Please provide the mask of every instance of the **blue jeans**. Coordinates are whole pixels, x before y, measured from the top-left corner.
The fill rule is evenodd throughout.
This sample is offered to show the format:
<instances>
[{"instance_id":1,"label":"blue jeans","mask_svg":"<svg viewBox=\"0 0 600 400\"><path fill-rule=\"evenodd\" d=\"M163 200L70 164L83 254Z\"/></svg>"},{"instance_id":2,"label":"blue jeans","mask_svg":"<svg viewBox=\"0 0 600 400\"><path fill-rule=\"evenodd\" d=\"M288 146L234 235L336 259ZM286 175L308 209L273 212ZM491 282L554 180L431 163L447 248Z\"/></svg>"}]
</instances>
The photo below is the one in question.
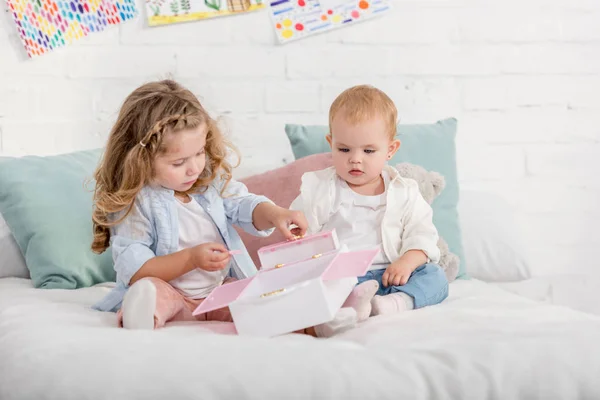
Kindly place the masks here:
<instances>
[{"instance_id":1,"label":"blue jeans","mask_svg":"<svg viewBox=\"0 0 600 400\"><path fill-rule=\"evenodd\" d=\"M445 273L438 265L428 263L420 266L412 273L407 283L401 286L393 286L383 287L382 282L382 276L386 269L372 270L365 275L357 279L359 284L368 280L376 280L380 286L376 294L379 295L386 295L398 292L403 292L413 297L415 308L420 308L441 303L448 295L448 282Z\"/></svg>"}]
</instances>

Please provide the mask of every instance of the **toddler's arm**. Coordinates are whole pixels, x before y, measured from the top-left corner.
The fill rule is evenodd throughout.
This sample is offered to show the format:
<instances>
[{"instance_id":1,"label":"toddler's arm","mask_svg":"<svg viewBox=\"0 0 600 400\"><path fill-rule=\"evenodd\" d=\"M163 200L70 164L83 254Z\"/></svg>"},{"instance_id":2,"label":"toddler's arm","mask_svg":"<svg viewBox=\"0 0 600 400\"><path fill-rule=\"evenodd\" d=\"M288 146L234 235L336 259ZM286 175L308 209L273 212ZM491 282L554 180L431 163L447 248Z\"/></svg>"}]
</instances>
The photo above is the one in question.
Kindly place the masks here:
<instances>
[{"instance_id":1,"label":"toddler's arm","mask_svg":"<svg viewBox=\"0 0 600 400\"><path fill-rule=\"evenodd\" d=\"M382 285L385 287L403 285L407 283L414 270L430 260L435 263L439 261L440 255L439 248L437 247L438 237L437 230L432 221L432 209L417 190L412 199L410 209L405 216L400 253L400 257L388 266L382 277Z\"/></svg>"},{"instance_id":2,"label":"toddler's arm","mask_svg":"<svg viewBox=\"0 0 600 400\"><path fill-rule=\"evenodd\" d=\"M439 262L440 254L437 244L439 238L437 230L432 220L433 214L432 208L424 199L418 190L412 195L411 208L405 215L404 225L400 253L400 257L412 250L421 250L431 262L435 263ZM414 267L419 267L422 263Z\"/></svg>"}]
</instances>

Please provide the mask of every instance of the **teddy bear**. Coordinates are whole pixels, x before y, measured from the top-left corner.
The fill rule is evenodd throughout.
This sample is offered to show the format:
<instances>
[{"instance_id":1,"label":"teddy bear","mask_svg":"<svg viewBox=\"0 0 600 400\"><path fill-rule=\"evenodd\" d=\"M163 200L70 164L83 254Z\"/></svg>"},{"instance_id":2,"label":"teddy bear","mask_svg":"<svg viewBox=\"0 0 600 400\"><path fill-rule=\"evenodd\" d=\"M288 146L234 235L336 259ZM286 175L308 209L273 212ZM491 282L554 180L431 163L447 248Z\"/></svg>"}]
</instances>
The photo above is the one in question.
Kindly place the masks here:
<instances>
[{"instance_id":1,"label":"teddy bear","mask_svg":"<svg viewBox=\"0 0 600 400\"><path fill-rule=\"evenodd\" d=\"M396 165L396 168L402 177L413 179L417 182L421 193L426 202L431 205L435 198L441 193L445 186L445 180L443 176L436 172L427 170L420 166L409 163L401 163ZM458 256L450 252L448 245L444 239L440 237L437 244L441 255L439 263L438 263L445 273L449 282L455 280L458 273L460 261Z\"/></svg>"}]
</instances>

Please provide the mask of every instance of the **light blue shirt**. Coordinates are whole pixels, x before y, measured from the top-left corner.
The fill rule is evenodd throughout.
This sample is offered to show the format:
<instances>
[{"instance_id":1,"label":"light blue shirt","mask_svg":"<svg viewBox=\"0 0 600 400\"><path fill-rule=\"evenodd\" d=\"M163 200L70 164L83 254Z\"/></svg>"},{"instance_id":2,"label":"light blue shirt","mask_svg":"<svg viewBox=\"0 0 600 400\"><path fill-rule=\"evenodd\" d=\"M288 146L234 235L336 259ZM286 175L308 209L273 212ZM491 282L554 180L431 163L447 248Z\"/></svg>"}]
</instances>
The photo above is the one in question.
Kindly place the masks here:
<instances>
[{"instance_id":1,"label":"light blue shirt","mask_svg":"<svg viewBox=\"0 0 600 400\"><path fill-rule=\"evenodd\" d=\"M174 191L162 187L146 186L138 194L130 214L120 223L111 228L110 243L116 275L116 287L106 296L92 307L100 311L118 311L132 276L151 258L170 254L177 251L179 242L179 226ZM252 215L255 207L261 202L271 202L268 198L249 193L245 185L231 179L222 197L220 193L224 181L215 181L205 192L191 195L213 220L222 237L225 244L230 250L237 249L242 250L241 254L232 256L231 269L232 275L239 279L255 276L257 270L233 224L256 236L269 236L273 230L259 231L253 226ZM122 212L113 216L115 221L126 212Z\"/></svg>"}]
</instances>

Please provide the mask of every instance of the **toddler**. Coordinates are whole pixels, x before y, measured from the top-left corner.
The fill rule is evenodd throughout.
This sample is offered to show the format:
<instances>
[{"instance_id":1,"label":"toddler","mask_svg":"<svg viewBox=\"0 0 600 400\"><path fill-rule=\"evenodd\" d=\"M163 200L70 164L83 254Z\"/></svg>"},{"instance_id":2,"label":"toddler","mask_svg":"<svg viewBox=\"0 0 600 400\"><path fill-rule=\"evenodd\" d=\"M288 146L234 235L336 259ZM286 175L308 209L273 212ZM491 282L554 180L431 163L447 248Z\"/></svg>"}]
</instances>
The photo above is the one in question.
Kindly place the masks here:
<instances>
[{"instance_id":1,"label":"toddler","mask_svg":"<svg viewBox=\"0 0 600 400\"><path fill-rule=\"evenodd\" d=\"M442 269L434 263L439 262L438 233L432 221L432 209L423 198L415 181L401 177L396 169L386 165L401 145L396 138L397 112L395 105L387 95L378 89L364 85L350 88L338 96L331 106L329 116L330 132L326 139L331 146L333 167L319 171L306 173L302 178L301 193L289 208L303 211L308 222L308 233L314 233L335 229L342 245L353 251L368 248L378 247L380 251L369 272L359 279L359 283L343 306L356 308L358 322L374 315L394 313L441 303L448 296L448 282Z\"/></svg>"}]
</instances>

